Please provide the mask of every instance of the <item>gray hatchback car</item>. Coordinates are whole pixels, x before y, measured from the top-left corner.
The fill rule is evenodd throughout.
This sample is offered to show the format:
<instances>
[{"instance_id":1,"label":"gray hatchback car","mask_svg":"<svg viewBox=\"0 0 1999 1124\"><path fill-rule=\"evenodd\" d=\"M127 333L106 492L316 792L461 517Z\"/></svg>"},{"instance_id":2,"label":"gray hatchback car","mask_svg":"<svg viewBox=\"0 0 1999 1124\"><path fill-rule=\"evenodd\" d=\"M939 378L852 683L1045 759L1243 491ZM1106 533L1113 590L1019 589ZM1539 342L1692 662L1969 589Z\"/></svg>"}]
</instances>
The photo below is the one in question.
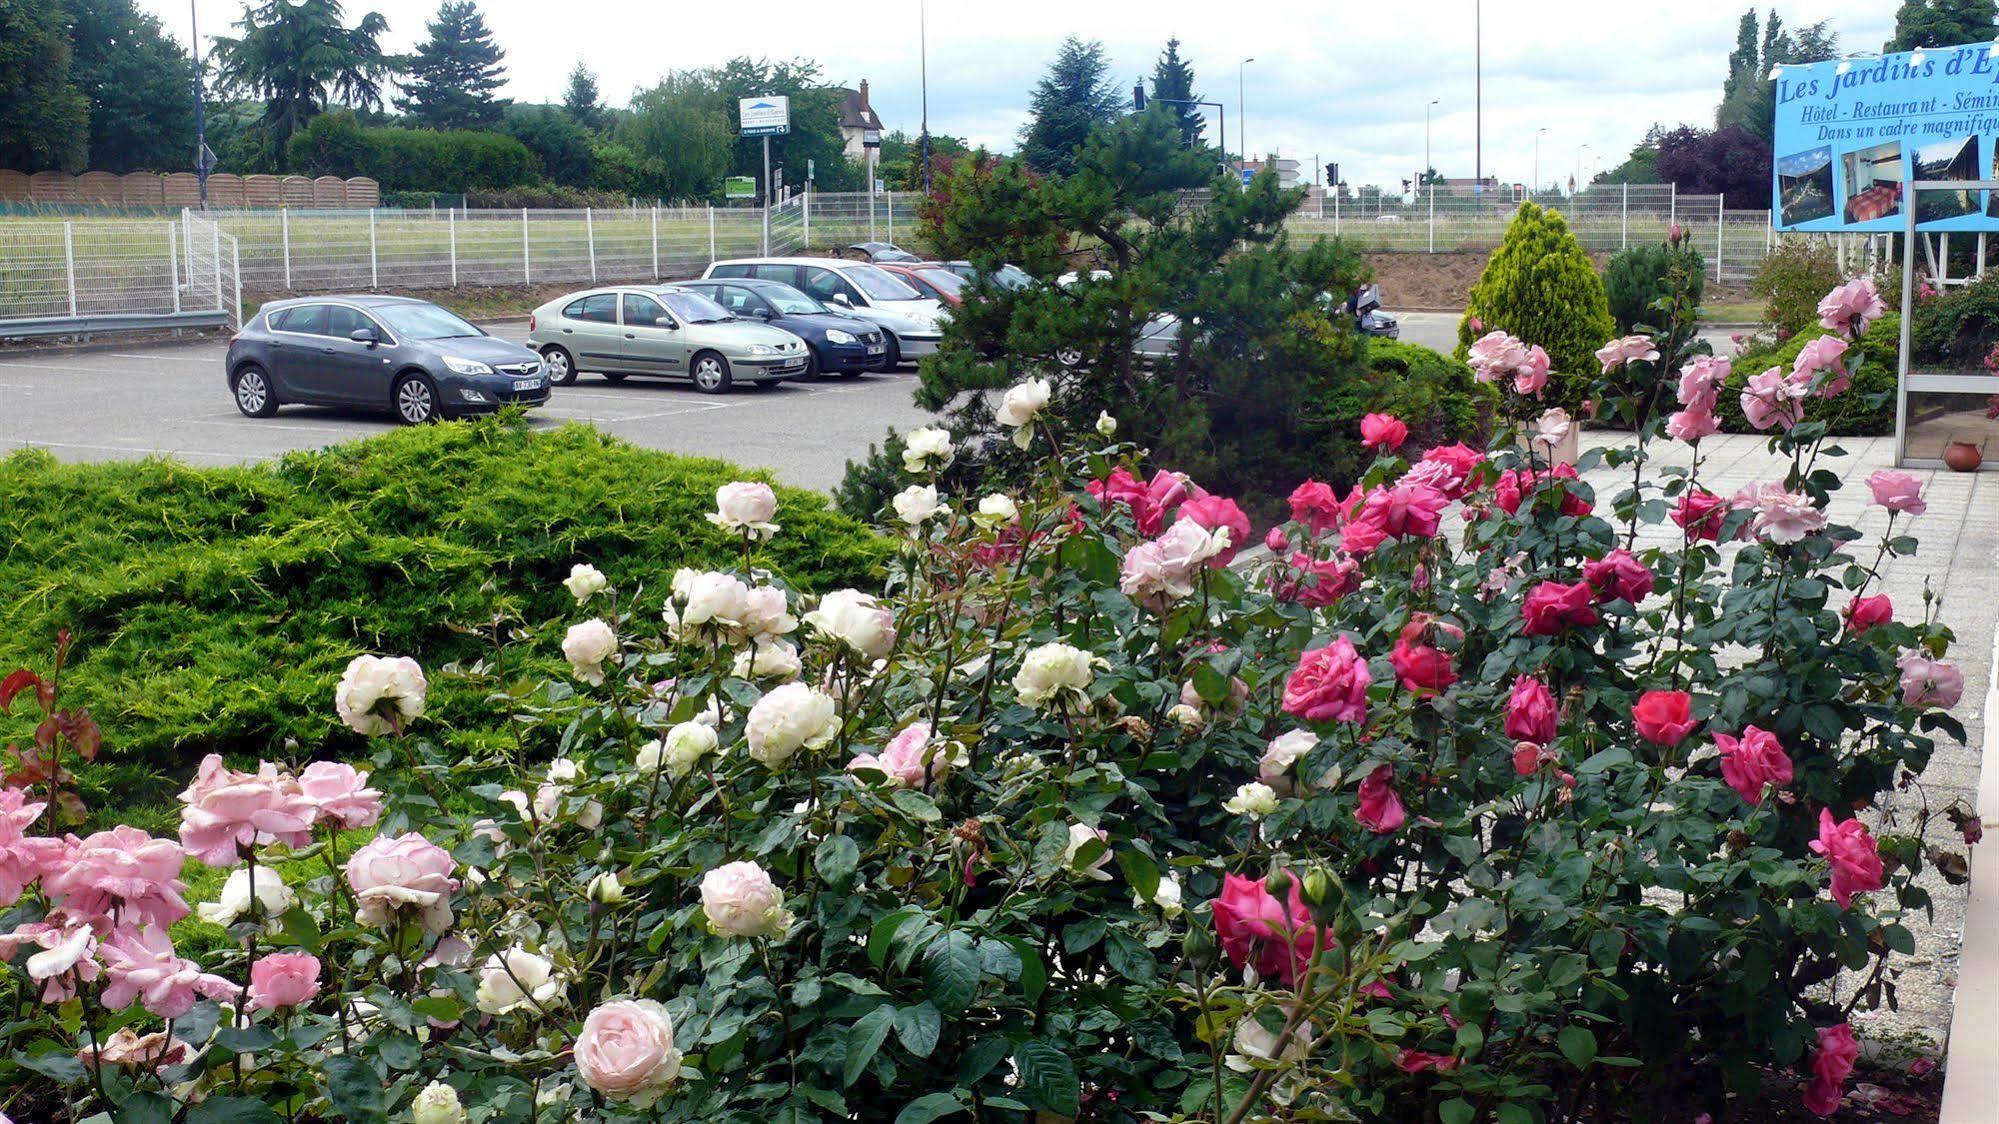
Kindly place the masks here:
<instances>
[{"instance_id":1,"label":"gray hatchback car","mask_svg":"<svg viewBox=\"0 0 1999 1124\"><path fill-rule=\"evenodd\" d=\"M268 418L282 405L342 406L391 411L406 424L419 424L445 417L494 411L507 404L538 406L547 402L551 389L539 355L523 347L491 336L447 310L419 299L376 295L347 295L290 299L266 303L231 341L225 363L229 388L239 410L249 417Z\"/></svg>"}]
</instances>

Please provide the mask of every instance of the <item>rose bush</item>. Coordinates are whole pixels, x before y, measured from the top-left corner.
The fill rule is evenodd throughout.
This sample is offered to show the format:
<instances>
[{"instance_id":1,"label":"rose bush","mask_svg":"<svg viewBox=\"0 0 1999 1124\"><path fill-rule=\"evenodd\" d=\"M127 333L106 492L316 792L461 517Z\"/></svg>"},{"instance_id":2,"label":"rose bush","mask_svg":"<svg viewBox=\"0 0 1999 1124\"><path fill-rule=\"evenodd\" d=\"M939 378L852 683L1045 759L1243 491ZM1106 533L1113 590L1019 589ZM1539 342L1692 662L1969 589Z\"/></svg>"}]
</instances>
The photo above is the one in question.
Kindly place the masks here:
<instances>
[{"instance_id":1,"label":"rose bush","mask_svg":"<svg viewBox=\"0 0 1999 1124\"><path fill-rule=\"evenodd\" d=\"M1471 349L1482 378L1502 386L1511 429L1492 450L1382 448L1349 495L1308 481L1261 563L1218 565L1254 531L1240 512L1095 430L1067 432L1023 390L1010 410L1041 471L1013 493L900 503L901 548L882 589L800 597L757 563L785 532L761 491L723 489L716 517L742 536L742 565L632 589L574 570L572 616L519 627L488 661L445 669L365 663L327 691L347 722L375 734L371 762L206 766L184 795L181 840L124 828L76 839L50 827L60 771L0 791L0 999L16 1016L0 1033L0 1110L26 1119L261 1120L1019 1119L1032 1112L1103 1119L1606 1120L1695 1116L1773 1074L1816 1112L1836 1111L1855 1058L1851 1012L1890 998L1936 841L1873 810L1924 766L1963 688L1941 622L1872 592L1921 500L1902 480L1877 485L1890 529L1873 545L1827 515L1837 478L1814 413L1861 350L1833 357L1773 425L1770 481L1731 499L1703 490L1698 440L1691 470L1647 469L1668 421L1648 416L1632 448L1592 454L1633 483L1606 497L1532 443L1547 364L1531 345L1505 337ZM484 691L519 736L480 753L449 750L427 730L423 691L445 675ZM188 855L233 871L213 914L232 939L196 959L169 938L191 909L179 874ZM1698 412L1720 380L1661 369L1685 349L1671 337L1609 348L1622 380L1649 376ZM931 441L907 461L915 489L934 488L951 452Z\"/></svg>"}]
</instances>

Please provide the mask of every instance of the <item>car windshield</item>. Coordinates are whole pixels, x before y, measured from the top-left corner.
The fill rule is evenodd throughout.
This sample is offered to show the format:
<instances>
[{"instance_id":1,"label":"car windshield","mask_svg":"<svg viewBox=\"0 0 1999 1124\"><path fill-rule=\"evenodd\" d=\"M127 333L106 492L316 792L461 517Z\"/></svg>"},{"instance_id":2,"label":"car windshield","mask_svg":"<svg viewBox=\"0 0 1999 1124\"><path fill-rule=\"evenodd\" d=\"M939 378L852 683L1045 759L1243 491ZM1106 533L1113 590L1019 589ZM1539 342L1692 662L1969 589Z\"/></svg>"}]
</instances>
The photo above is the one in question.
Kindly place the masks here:
<instances>
[{"instance_id":1,"label":"car windshield","mask_svg":"<svg viewBox=\"0 0 1999 1124\"><path fill-rule=\"evenodd\" d=\"M429 304L395 304L379 306L371 309L372 314L384 322L402 339L432 340L481 336L482 332L471 324L443 308Z\"/></svg>"},{"instance_id":2,"label":"car windshield","mask_svg":"<svg viewBox=\"0 0 1999 1124\"><path fill-rule=\"evenodd\" d=\"M830 311L824 305L794 288L787 286L772 285L759 287L756 291L770 303L780 315L802 315L825 314Z\"/></svg>"},{"instance_id":3,"label":"car windshield","mask_svg":"<svg viewBox=\"0 0 1999 1124\"><path fill-rule=\"evenodd\" d=\"M948 294L955 296L962 294L966 284L965 280L945 268L931 268L917 271L921 280Z\"/></svg>"},{"instance_id":4,"label":"car windshield","mask_svg":"<svg viewBox=\"0 0 1999 1124\"><path fill-rule=\"evenodd\" d=\"M908 285L883 270L869 264L850 264L842 270L845 277L872 299L890 301L912 301L924 299Z\"/></svg>"},{"instance_id":5,"label":"car windshield","mask_svg":"<svg viewBox=\"0 0 1999 1124\"><path fill-rule=\"evenodd\" d=\"M685 291L662 293L661 299L675 316L688 322L695 323L721 322L733 319L732 315L719 304L705 296Z\"/></svg>"},{"instance_id":6,"label":"car windshield","mask_svg":"<svg viewBox=\"0 0 1999 1124\"><path fill-rule=\"evenodd\" d=\"M1011 264L1001 265L994 275L994 280L1003 287L1012 290L1018 290L1030 287L1033 283L1032 276L1017 266Z\"/></svg>"}]
</instances>

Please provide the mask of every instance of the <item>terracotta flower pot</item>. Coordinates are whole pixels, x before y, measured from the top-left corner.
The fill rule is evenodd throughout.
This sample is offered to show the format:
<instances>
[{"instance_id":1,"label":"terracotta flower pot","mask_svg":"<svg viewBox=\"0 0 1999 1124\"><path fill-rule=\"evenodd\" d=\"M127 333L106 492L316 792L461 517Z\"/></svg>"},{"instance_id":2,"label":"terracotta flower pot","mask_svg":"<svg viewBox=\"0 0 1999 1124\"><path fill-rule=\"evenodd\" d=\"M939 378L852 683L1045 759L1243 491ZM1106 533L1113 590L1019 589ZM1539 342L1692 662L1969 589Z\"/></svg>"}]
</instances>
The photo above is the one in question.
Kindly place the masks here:
<instances>
[{"instance_id":1,"label":"terracotta flower pot","mask_svg":"<svg viewBox=\"0 0 1999 1124\"><path fill-rule=\"evenodd\" d=\"M1945 448L1942 459L1948 467L1955 471L1966 472L1977 470L1982 462L1982 454L1977 444L1962 440L1952 440Z\"/></svg>"}]
</instances>

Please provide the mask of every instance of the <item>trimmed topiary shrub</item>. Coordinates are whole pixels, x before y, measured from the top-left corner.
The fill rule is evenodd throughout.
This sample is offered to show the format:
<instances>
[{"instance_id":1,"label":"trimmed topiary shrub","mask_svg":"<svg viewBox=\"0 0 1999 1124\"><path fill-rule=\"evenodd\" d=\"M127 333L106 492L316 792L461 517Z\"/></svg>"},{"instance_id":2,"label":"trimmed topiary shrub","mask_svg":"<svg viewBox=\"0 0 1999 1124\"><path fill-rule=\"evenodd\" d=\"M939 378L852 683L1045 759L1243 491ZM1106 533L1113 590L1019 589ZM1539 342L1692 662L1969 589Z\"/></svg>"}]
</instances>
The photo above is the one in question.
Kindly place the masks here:
<instances>
[{"instance_id":1,"label":"trimmed topiary shrub","mask_svg":"<svg viewBox=\"0 0 1999 1124\"><path fill-rule=\"evenodd\" d=\"M1815 402L1812 417L1825 421L1831 434L1846 436L1876 436L1894 432L1894 392L1898 366L1899 316L1893 312L1885 314L1855 346L1863 357L1850 390L1832 399ZM1805 344L1828 333L1814 321L1809 328L1785 340L1773 350L1743 355L1732 360L1734 374L1721 394L1717 414L1725 433L1758 433L1748 424L1739 403L1744 381L1774 365L1790 369Z\"/></svg>"},{"instance_id":2,"label":"trimmed topiary shrub","mask_svg":"<svg viewBox=\"0 0 1999 1124\"><path fill-rule=\"evenodd\" d=\"M1552 374L1545 397L1549 404L1578 409L1599 369L1593 352L1617 332L1601 277L1559 212L1524 202L1470 294L1455 356L1464 359L1472 342L1489 331L1503 330L1549 353Z\"/></svg>"},{"instance_id":3,"label":"trimmed topiary shrub","mask_svg":"<svg viewBox=\"0 0 1999 1124\"><path fill-rule=\"evenodd\" d=\"M0 605L10 626L0 637L0 669L45 665L60 628L76 637L64 693L116 734L86 781L91 808L161 798L204 752L266 753L289 737L307 752L342 752L356 744L327 711L327 690L348 660L363 650L422 650L437 664L479 658L491 641L466 631L502 618L539 626L570 604L561 582L577 560L596 560L621 588L657 600L677 566L712 566L738 555L737 541L702 521L718 486L746 475L728 463L643 450L582 426L537 432L518 422L494 420L409 429L257 466L209 468L165 460L67 465L40 451L0 459L0 507L8 511L9 547L0 557ZM886 552L885 544L809 491L780 490L782 536L765 554L769 564L799 588L817 590L869 580ZM441 683L431 702L464 745L498 735L504 714ZM28 740L26 719L0 717L0 742Z\"/></svg>"},{"instance_id":4,"label":"trimmed topiary shrub","mask_svg":"<svg viewBox=\"0 0 1999 1124\"><path fill-rule=\"evenodd\" d=\"M1354 398L1352 418L1373 412L1394 414L1410 427L1410 448L1419 450L1460 441L1481 447L1490 435L1498 396L1490 386L1476 382L1468 365L1458 359L1421 345L1396 340L1372 339L1367 343L1366 366L1369 376L1364 385L1350 388L1339 397Z\"/></svg>"},{"instance_id":5,"label":"trimmed topiary shrub","mask_svg":"<svg viewBox=\"0 0 1999 1124\"><path fill-rule=\"evenodd\" d=\"M1603 277L1608 306L1619 334L1631 334L1641 325L1656 325L1659 315L1652 305L1672 292L1670 277L1674 269L1685 269L1689 278L1689 298L1697 307L1704 287L1704 258L1689 245L1673 246L1669 242L1635 246L1614 255L1606 266Z\"/></svg>"}]
</instances>

